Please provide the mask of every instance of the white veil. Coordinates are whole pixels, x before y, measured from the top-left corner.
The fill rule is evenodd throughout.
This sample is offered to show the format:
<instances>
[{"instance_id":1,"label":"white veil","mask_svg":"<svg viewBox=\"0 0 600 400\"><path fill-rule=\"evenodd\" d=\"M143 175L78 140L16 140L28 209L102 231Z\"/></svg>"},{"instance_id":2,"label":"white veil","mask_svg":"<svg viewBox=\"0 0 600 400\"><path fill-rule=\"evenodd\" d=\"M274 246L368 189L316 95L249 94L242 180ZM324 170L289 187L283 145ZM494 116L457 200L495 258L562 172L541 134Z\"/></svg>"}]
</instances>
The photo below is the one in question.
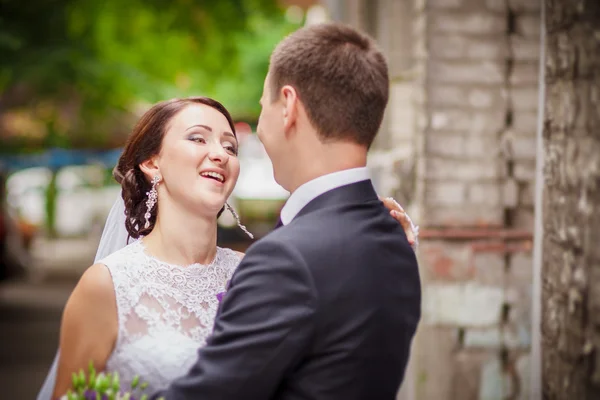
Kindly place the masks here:
<instances>
[{"instance_id":1,"label":"white veil","mask_svg":"<svg viewBox=\"0 0 600 400\"><path fill-rule=\"evenodd\" d=\"M96 263L112 253L124 247L128 244L128 234L125 227L125 213L124 202L120 193L108 215L100 241L94 262ZM37 400L52 400L52 394L54 389L57 371L59 353L57 352L49 372L37 396Z\"/></svg>"},{"instance_id":2,"label":"white veil","mask_svg":"<svg viewBox=\"0 0 600 400\"><path fill-rule=\"evenodd\" d=\"M125 227L125 208L121 192L112 207L107 218L99 244L94 262L96 263L116 251L124 247L128 244L128 233Z\"/></svg>"}]
</instances>

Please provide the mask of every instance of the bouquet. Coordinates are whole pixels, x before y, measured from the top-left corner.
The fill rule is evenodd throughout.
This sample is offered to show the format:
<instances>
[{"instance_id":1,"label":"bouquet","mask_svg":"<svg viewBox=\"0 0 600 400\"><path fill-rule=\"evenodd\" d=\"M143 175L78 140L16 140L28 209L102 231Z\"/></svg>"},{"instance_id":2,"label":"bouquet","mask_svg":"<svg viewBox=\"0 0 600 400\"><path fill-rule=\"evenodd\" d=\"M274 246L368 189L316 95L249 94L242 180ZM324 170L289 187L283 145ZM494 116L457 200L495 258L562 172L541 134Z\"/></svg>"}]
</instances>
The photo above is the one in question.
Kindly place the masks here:
<instances>
[{"instance_id":1,"label":"bouquet","mask_svg":"<svg viewBox=\"0 0 600 400\"><path fill-rule=\"evenodd\" d=\"M129 391L123 391L120 386L119 372L107 373L102 372L97 374L93 365L90 361L88 377L82 369L77 373L73 373L72 378L72 388L59 400L148 400L148 395L143 393L148 386L146 382L140 383L140 379L137 375L133 380ZM165 400L162 397L158 400Z\"/></svg>"}]
</instances>

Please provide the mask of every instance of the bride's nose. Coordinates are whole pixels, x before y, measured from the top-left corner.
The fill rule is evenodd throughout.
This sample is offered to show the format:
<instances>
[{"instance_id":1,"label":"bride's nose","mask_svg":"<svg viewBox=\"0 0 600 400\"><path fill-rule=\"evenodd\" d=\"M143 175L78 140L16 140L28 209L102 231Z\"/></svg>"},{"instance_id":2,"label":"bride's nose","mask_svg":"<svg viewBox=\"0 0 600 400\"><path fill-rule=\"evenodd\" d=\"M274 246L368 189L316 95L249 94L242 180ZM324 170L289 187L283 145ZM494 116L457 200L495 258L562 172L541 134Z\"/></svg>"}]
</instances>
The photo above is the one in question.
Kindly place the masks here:
<instances>
[{"instance_id":1,"label":"bride's nose","mask_svg":"<svg viewBox=\"0 0 600 400\"><path fill-rule=\"evenodd\" d=\"M222 165L226 164L229 158L229 156L225 150L223 148L219 146L220 148L211 149L211 150L208 155L209 159L216 164Z\"/></svg>"}]
</instances>

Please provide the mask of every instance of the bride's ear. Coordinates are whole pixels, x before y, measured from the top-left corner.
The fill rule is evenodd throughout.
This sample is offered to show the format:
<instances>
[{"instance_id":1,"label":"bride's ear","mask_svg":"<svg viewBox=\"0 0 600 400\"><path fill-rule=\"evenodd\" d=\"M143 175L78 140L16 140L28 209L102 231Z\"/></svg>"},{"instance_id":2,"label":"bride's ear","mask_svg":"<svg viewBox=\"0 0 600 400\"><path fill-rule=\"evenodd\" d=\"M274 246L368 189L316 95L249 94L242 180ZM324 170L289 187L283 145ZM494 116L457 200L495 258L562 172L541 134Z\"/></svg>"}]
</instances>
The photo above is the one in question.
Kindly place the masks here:
<instances>
[{"instance_id":1,"label":"bride's ear","mask_svg":"<svg viewBox=\"0 0 600 400\"><path fill-rule=\"evenodd\" d=\"M148 180L148 181L152 181L153 177L159 174L159 169L156 156L151 158L139 164L139 168L144 174Z\"/></svg>"}]
</instances>

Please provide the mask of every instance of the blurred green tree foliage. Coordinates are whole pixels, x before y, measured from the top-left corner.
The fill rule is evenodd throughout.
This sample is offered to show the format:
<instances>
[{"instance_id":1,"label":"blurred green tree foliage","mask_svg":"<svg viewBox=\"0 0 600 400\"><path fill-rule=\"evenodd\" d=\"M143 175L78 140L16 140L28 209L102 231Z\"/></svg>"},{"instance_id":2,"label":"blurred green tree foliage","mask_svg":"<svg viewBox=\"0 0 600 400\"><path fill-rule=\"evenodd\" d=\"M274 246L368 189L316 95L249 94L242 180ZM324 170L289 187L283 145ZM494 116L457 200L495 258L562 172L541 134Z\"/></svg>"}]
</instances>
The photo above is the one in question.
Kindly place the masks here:
<instances>
[{"instance_id":1,"label":"blurred green tree foliage","mask_svg":"<svg viewBox=\"0 0 600 400\"><path fill-rule=\"evenodd\" d=\"M238 120L255 121L259 112L258 104L270 53L279 40L298 26L288 22L275 0L0 0L0 118L8 112L22 111L21 117L33 121L19 124L21 133L7 138L10 126L0 124L0 134L4 150L17 146L107 147L121 144L140 110L145 110L150 103L169 98L192 95L206 95L222 101Z\"/></svg>"}]
</instances>

